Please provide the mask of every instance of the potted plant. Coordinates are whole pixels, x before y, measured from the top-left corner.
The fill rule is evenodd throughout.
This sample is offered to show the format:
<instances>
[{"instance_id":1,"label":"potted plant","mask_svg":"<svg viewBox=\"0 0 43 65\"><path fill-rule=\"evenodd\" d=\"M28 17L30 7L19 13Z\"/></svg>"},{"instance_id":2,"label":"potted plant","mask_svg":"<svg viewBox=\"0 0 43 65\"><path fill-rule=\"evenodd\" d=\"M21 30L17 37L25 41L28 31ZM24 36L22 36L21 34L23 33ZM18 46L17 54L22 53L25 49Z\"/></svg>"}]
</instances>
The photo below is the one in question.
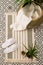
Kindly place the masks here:
<instances>
[{"instance_id":1,"label":"potted plant","mask_svg":"<svg viewBox=\"0 0 43 65\"><path fill-rule=\"evenodd\" d=\"M24 56L28 58L33 60L35 58L36 60L38 52L36 45L33 47L28 46L30 47L28 48L23 44L27 51L23 51L21 52L23 56Z\"/></svg>"}]
</instances>

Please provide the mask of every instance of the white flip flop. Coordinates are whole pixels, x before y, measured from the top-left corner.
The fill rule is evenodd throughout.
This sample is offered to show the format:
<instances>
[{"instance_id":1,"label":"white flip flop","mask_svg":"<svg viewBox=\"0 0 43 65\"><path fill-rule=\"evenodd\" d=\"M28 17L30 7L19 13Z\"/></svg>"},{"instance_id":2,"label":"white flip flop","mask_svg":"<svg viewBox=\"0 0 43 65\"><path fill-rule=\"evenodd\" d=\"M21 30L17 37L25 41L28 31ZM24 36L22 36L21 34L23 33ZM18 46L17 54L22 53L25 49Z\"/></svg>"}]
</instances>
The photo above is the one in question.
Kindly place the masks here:
<instances>
[{"instance_id":1,"label":"white flip flop","mask_svg":"<svg viewBox=\"0 0 43 65\"><path fill-rule=\"evenodd\" d=\"M4 53L9 53L14 51L18 49L17 48L20 46L18 44L15 44L11 45L11 46L6 48L4 51Z\"/></svg>"},{"instance_id":2,"label":"white flip flop","mask_svg":"<svg viewBox=\"0 0 43 65\"><path fill-rule=\"evenodd\" d=\"M7 41L4 41L6 42L2 44L2 48L5 48L13 44L14 42L15 44L15 39L13 38L8 39Z\"/></svg>"}]
</instances>

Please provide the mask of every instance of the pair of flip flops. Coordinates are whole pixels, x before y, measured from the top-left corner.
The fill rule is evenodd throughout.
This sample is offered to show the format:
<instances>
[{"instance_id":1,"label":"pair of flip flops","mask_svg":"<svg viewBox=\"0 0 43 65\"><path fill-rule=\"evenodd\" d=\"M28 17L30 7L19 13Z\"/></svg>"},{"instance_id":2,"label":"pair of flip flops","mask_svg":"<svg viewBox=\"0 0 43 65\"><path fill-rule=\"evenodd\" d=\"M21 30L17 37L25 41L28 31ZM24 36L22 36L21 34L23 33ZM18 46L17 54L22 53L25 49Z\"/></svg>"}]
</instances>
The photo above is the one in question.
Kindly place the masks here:
<instances>
[{"instance_id":1,"label":"pair of flip flops","mask_svg":"<svg viewBox=\"0 0 43 65\"><path fill-rule=\"evenodd\" d=\"M14 51L18 49L17 48L20 46L15 42L14 38L12 38L8 39L7 41L4 41L6 42L2 44L2 48L4 48L4 53L9 53Z\"/></svg>"}]
</instances>

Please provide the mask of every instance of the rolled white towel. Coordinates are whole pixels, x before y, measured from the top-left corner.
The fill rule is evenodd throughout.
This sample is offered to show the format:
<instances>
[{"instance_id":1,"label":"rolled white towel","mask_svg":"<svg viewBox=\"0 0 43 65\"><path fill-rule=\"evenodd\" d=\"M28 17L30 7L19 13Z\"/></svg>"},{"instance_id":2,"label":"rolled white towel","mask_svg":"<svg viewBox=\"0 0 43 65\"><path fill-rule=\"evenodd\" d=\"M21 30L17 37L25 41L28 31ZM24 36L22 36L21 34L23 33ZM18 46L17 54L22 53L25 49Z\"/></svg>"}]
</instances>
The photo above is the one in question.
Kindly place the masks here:
<instances>
[{"instance_id":1,"label":"rolled white towel","mask_svg":"<svg viewBox=\"0 0 43 65\"><path fill-rule=\"evenodd\" d=\"M33 14L32 19L34 19L34 20L39 18L39 15L36 10Z\"/></svg>"},{"instance_id":2,"label":"rolled white towel","mask_svg":"<svg viewBox=\"0 0 43 65\"><path fill-rule=\"evenodd\" d=\"M32 18L30 17L28 18L27 16L23 15L19 16L18 14L17 19L17 20L15 24L12 24L13 29L16 30L25 30L28 24L31 22Z\"/></svg>"},{"instance_id":3,"label":"rolled white towel","mask_svg":"<svg viewBox=\"0 0 43 65\"><path fill-rule=\"evenodd\" d=\"M42 11L41 7L38 5L37 6L36 4L35 9L40 17L40 14L41 16Z\"/></svg>"},{"instance_id":4,"label":"rolled white towel","mask_svg":"<svg viewBox=\"0 0 43 65\"><path fill-rule=\"evenodd\" d=\"M35 20L39 18L42 14L42 10L40 6L35 4L34 7L35 7L34 10L32 17L33 20Z\"/></svg>"},{"instance_id":5,"label":"rolled white towel","mask_svg":"<svg viewBox=\"0 0 43 65\"><path fill-rule=\"evenodd\" d=\"M2 44L2 48L5 48L9 46L14 43L15 43L15 39L13 38L8 39L7 41L4 41L6 42Z\"/></svg>"},{"instance_id":6,"label":"rolled white towel","mask_svg":"<svg viewBox=\"0 0 43 65\"><path fill-rule=\"evenodd\" d=\"M33 15L34 9L34 5L33 2L30 6L29 4L19 10L18 13L19 17L21 15L26 15L24 16L31 17Z\"/></svg>"},{"instance_id":7,"label":"rolled white towel","mask_svg":"<svg viewBox=\"0 0 43 65\"><path fill-rule=\"evenodd\" d=\"M27 26L32 20L32 18L31 17L27 17L27 16L23 14L19 14L18 16L17 14L17 18L15 24L12 24L13 29L16 30L25 30ZM22 13L22 12L21 11L21 13Z\"/></svg>"},{"instance_id":8,"label":"rolled white towel","mask_svg":"<svg viewBox=\"0 0 43 65\"><path fill-rule=\"evenodd\" d=\"M20 46L18 44L15 44L11 45L11 46L6 48L4 51L4 53L9 53L14 51L18 49L17 48Z\"/></svg>"}]
</instances>

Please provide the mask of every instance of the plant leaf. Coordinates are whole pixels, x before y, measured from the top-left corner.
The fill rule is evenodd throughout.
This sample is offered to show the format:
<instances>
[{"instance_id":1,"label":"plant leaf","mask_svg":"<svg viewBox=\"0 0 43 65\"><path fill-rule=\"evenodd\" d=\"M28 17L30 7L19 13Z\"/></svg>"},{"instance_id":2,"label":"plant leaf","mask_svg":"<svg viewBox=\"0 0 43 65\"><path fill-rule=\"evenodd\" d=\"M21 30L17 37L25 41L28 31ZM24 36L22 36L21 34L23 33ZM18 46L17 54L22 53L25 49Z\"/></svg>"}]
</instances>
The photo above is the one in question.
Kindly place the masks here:
<instances>
[{"instance_id":1,"label":"plant leaf","mask_svg":"<svg viewBox=\"0 0 43 65\"><path fill-rule=\"evenodd\" d=\"M23 44L23 45L28 51L28 48Z\"/></svg>"},{"instance_id":2,"label":"plant leaf","mask_svg":"<svg viewBox=\"0 0 43 65\"><path fill-rule=\"evenodd\" d=\"M19 2L21 0L16 0L16 2Z\"/></svg>"}]
</instances>

